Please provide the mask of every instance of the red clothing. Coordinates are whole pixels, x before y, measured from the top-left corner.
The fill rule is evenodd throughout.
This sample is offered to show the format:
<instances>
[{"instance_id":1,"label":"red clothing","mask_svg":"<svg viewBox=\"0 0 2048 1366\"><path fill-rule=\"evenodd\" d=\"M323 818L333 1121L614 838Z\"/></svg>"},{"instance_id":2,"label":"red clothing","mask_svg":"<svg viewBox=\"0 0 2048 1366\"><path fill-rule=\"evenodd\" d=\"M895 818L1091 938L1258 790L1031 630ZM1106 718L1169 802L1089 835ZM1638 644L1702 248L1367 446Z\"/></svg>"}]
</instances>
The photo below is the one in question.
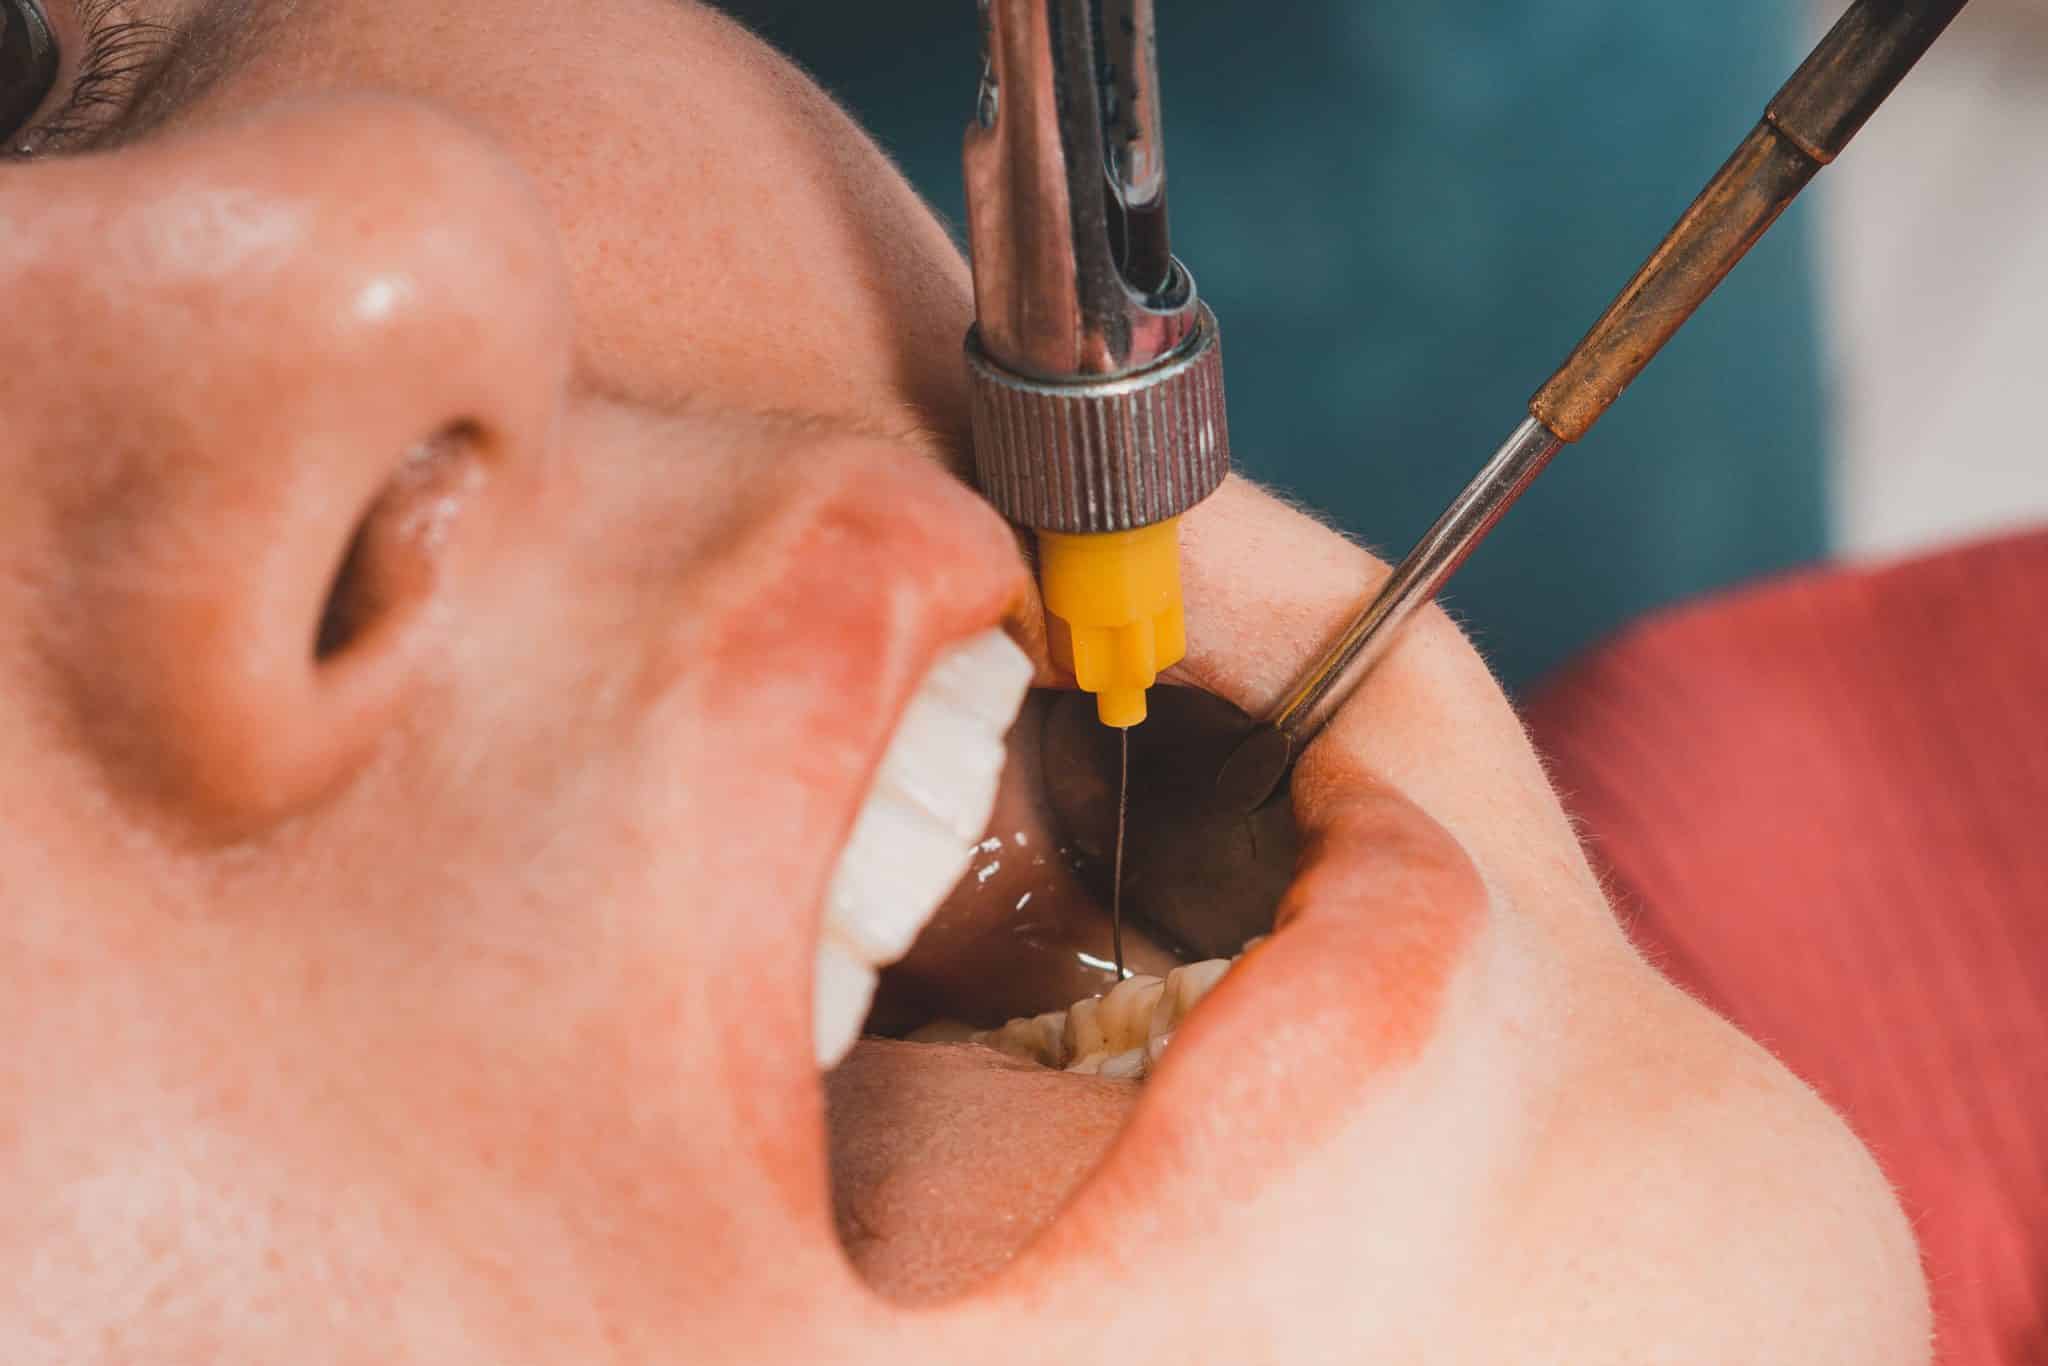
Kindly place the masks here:
<instances>
[{"instance_id":1,"label":"red clothing","mask_svg":"<svg viewBox=\"0 0 2048 1366\"><path fill-rule=\"evenodd\" d=\"M1895 1183L1918 1232L1936 1306L1940 1360L1952 1366L2048 1362L2048 532L1873 571L1810 574L1677 611L1633 628L1557 678L1526 709L1533 729L1634 934L1656 963L1777 1054L1849 1119Z\"/></svg>"}]
</instances>

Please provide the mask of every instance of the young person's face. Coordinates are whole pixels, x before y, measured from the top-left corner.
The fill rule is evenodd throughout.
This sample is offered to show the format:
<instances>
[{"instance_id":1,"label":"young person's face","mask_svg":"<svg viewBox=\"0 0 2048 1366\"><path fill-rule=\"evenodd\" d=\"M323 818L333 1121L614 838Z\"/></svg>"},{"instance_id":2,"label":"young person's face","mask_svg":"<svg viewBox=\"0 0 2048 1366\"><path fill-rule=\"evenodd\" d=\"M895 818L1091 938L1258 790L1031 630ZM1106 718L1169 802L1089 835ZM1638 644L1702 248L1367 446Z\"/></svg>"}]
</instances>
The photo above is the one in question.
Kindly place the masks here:
<instances>
[{"instance_id":1,"label":"young person's face","mask_svg":"<svg viewBox=\"0 0 2048 1366\"><path fill-rule=\"evenodd\" d=\"M1911 1240L1876 1170L1835 1119L1767 1056L1665 985L1627 949L1506 701L1449 623L1429 617L1305 761L1292 790L1308 851L1276 937L1208 999L1144 1086L1021 1068L973 1048L863 1043L822 1085L809 1020L822 891L904 701L945 646L1005 623L1037 657L1033 591L1009 530L958 481L968 272L938 224L855 128L801 76L709 10L672 1L43 0L63 55L56 90L10 141L38 154L0 173L0 903L3 907L0 1333L8 1360L231 1359L1051 1361L1159 1352L1200 1360L1913 1359L1926 1340ZM1236 483L1187 518L1190 681L1256 710L1380 571L1366 555Z\"/></svg>"}]
</instances>

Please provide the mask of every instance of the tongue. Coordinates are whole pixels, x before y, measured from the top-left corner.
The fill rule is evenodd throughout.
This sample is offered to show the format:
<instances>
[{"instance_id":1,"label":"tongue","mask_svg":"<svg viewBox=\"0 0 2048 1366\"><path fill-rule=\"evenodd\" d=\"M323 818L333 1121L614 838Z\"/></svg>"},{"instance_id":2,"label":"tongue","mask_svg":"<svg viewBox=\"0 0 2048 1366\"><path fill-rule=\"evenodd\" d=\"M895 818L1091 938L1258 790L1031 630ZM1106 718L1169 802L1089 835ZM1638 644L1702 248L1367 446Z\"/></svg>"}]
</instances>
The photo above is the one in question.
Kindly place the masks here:
<instances>
[{"instance_id":1,"label":"tongue","mask_svg":"<svg viewBox=\"0 0 2048 1366\"><path fill-rule=\"evenodd\" d=\"M866 1039L826 1079L834 1216L849 1259L878 1292L901 1301L930 1301L964 1291L989 1278L1050 1220L1110 1145L1137 1096L1137 1083L1060 1073L971 1045L942 1046Z\"/></svg>"}]
</instances>

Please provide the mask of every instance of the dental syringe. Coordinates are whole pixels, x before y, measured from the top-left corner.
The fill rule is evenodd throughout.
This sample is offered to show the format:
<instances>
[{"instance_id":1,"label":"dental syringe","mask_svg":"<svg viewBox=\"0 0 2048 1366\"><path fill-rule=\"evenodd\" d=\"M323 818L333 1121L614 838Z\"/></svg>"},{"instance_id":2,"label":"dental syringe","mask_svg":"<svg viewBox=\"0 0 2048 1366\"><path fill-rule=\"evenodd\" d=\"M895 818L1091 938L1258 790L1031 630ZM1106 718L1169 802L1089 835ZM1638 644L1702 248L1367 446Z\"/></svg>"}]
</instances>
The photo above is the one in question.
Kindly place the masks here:
<instances>
[{"instance_id":1,"label":"dental syringe","mask_svg":"<svg viewBox=\"0 0 2048 1366\"><path fill-rule=\"evenodd\" d=\"M984 69L963 155L977 322L967 338L977 482L983 495L1010 520L1035 531L1051 655L1095 698L1102 723L1125 729L1145 719L1147 689L1187 650L1180 589L1178 517L1221 484L1230 463L1217 324L1169 246L1152 0L981 0Z\"/></svg>"},{"instance_id":2,"label":"dental syringe","mask_svg":"<svg viewBox=\"0 0 2048 1366\"><path fill-rule=\"evenodd\" d=\"M1182 688L1156 703L1171 721L1154 740L1142 736L1126 750L1131 779L1149 794L1120 884L1134 916L1156 938L1192 949L1197 957L1226 955L1272 926L1273 909L1292 875L1296 846L1284 785L1293 762L1397 641L1402 627L1441 589L1480 541L1564 445L1582 438L1801 191L1849 142L1963 8L1966 0L1856 0L1770 103L1765 114L1605 313L1536 396L1514 431L1323 653L1257 721L1207 693ZM1119 756L1095 743L1092 730L1058 711L1046 737L1048 792L1061 821L1084 823L1095 770L1113 772Z\"/></svg>"}]
</instances>

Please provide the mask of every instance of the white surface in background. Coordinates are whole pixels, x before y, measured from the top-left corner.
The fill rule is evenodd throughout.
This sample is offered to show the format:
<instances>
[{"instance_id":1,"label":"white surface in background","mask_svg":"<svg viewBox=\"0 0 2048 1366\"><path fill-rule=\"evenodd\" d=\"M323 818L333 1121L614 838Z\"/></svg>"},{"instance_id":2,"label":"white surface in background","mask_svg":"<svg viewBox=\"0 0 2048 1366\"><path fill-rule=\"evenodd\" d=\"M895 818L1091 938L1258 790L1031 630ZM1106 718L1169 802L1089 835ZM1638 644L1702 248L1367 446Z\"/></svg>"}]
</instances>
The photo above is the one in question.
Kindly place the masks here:
<instances>
[{"instance_id":1,"label":"white surface in background","mask_svg":"<svg viewBox=\"0 0 2048 1366\"><path fill-rule=\"evenodd\" d=\"M2048 0L1975 0L1820 183L1823 299L1834 371L1837 465L1833 506L1837 547L1849 557L1893 554L2048 520Z\"/></svg>"}]
</instances>

